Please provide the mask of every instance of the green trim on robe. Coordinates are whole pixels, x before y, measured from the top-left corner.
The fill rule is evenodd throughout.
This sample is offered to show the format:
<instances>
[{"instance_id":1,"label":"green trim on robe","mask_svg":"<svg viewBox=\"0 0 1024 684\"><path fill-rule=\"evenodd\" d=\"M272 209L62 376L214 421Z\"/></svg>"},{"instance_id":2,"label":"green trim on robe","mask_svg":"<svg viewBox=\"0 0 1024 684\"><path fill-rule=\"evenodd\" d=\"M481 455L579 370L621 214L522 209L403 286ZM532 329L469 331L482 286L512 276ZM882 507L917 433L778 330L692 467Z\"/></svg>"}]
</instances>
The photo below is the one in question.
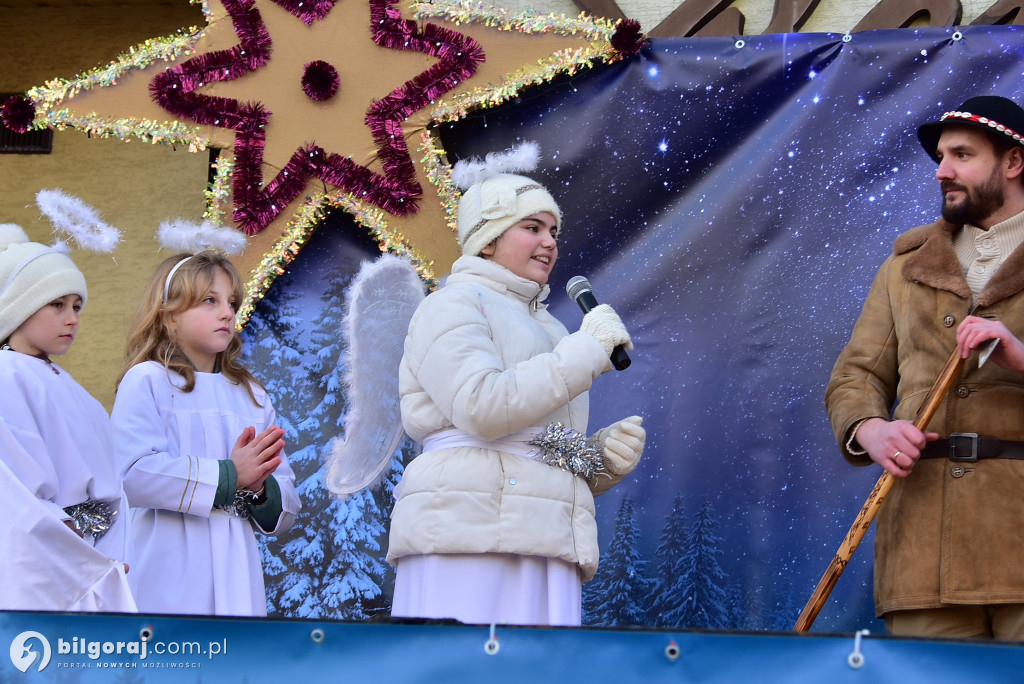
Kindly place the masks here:
<instances>
[{"instance_id":1,"label":"green trim on robe","mask_svg":"<svg viewBox=\"0 0 1024 684\"><path fill-rule=\"evenodd\" d=\"M274 530L283 511L281 489L272 474L265 481L265 499L262 503L248 502L247 505L252 517L262 531L269 532Z\"/></svg>"},{"instance_id":2,"label":"green trim on robe","mask_svg":"<svg viewBox=\"0 0 1024 684\"><path fill-rule=\"evenodd\" d=\"M214 500L214 506L225 506L230 504L234 501L237 481L237 471L233 463L230 459L218 460L219 466L219 475L217 488Z\"/></svg>"}]
</instances>

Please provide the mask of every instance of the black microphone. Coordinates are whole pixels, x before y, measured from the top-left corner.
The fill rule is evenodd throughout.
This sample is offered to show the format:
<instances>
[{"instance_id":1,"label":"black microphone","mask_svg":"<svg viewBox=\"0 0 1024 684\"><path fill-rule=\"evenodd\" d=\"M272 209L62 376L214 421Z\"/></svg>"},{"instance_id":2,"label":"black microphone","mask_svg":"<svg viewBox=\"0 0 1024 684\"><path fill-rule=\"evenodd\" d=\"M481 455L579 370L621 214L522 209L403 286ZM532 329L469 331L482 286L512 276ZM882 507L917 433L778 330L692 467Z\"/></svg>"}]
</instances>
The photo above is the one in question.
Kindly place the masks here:
<instances>
[{"instance_id":1,"label":"black microphone","mask_svg":"<svg viewBox=\"0 0 1024 684\"><path fill-rule=\"evenodd\" d=\"M592 286L584 276L574 276L568 282L566 286L567 293L579 306L585 314L597 307L598 303L593 293ZM617 345L613 350L610 356L613 367L621 372L630 366L631 360L622 345Z\"/></svg>"}]
</instances>

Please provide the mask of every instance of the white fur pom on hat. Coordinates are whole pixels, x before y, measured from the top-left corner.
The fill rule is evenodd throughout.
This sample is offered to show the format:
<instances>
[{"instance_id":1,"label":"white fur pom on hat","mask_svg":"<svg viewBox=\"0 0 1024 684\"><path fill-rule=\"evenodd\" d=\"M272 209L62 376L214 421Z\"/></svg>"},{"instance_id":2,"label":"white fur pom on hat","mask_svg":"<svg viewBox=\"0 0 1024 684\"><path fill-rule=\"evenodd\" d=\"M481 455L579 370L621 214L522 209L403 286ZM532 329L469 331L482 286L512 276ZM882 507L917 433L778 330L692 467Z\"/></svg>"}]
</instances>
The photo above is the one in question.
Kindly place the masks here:
<instances>
[{"instance_id":1,"label":"white fur pom on hat","mask_svg":"<svg viewBox=\"0 0 1024 684\"><path fill-rule=\"evenodd\" d=\"M526 142L504 153L487 155L485 160L465 160L457 163L453 171L453 182L465 190L458 207L458 232L463 255L475 256L517 222L538 212L549 212L555 217L556 225L561 225L560 209L546 188L532 179L516 174L521 171L531 171L536 168L539 152L537 143Z\"/></svg>"},{"instance_id":2,"label":"white fur pom on hat","mask_svg":"<svg viewBox=\"0 0 1024 684\"><path fill-rule=\"evenodd\" d=\"M82 297L83 307L88 297L85 278L70 258L58 249L30 241L23 229L15 224L0 224L0 341L4 341L33 314L51 301L69 294L77 294Z\"/></svg>"}]
</instances>

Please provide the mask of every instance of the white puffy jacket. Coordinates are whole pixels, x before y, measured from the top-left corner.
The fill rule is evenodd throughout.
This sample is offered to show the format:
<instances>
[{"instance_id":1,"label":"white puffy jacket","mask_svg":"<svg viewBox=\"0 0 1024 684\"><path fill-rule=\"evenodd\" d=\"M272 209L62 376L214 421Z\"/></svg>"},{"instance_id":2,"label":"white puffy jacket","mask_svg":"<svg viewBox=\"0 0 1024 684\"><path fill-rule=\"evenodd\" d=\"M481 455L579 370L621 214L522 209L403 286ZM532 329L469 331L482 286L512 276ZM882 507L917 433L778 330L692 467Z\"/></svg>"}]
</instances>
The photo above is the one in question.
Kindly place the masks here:
<instances>
[{"instance_id":1,"label":"white puffy jacket","mask_svg":"<svg viewBox=\"0 0 1024 684\"><path fill-rule=\"evenodd\" d=\"M399 373L402 416L406 432L417 441L452 426L475 438L492 441L530 427L543 427L554 421L586 434L589 403L587 392L595 378L612 368L603 346L592 336L582 331L571 334L541 304L549 289L479 256L460 257L443 287L426 298L412 317ZM462 447L424 452L407 466L392 515L388 561L415 554L458 553L506 553L560 558L579 565L584 582L597 571L598 549L593 495L585 479L528 457L482 448Z\"/></svg>"}]
</instances>

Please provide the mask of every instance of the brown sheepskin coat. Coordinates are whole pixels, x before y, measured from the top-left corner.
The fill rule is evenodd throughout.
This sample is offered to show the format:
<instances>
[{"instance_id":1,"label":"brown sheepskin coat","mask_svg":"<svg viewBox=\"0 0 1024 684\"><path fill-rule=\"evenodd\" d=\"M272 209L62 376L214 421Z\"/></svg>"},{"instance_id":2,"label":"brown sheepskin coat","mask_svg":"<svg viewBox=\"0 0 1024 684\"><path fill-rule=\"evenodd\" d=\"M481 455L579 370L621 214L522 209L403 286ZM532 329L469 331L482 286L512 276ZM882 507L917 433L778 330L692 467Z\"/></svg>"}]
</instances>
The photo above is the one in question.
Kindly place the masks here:
<instances>
[{"instance_id":1,"label":"brown sheepskin coat","mask_svg":"<svg viewBox=\"0 0 1024 684\"><path fill-rule=\"evenodd\" d=\"M970 463L954 463L944 458L921 460L907 478L897 480L879 513L875 547L875 603L878 616L894 610L932 608L947 604L1024 603L1024 461L996 458ZM865 418L878 417L912 420L954 347L957 327L971 311L973 297L951 243L957 227L941 220L906 232L895 241L893 254L880 267L848 344L838 358L826 391L826 407L843 455L858 466L872 463L866 454L852 453L848 446L852 429ZM969 359L927 428L945 440L952 432L968 432L1002 440L1024 442L1024 377L989 362L979 370L976 354ZM979 295L973 315L1000 320L1018 337L1024 336L1024 248L1016 249Z\"/></svg>"}]
</instances>

